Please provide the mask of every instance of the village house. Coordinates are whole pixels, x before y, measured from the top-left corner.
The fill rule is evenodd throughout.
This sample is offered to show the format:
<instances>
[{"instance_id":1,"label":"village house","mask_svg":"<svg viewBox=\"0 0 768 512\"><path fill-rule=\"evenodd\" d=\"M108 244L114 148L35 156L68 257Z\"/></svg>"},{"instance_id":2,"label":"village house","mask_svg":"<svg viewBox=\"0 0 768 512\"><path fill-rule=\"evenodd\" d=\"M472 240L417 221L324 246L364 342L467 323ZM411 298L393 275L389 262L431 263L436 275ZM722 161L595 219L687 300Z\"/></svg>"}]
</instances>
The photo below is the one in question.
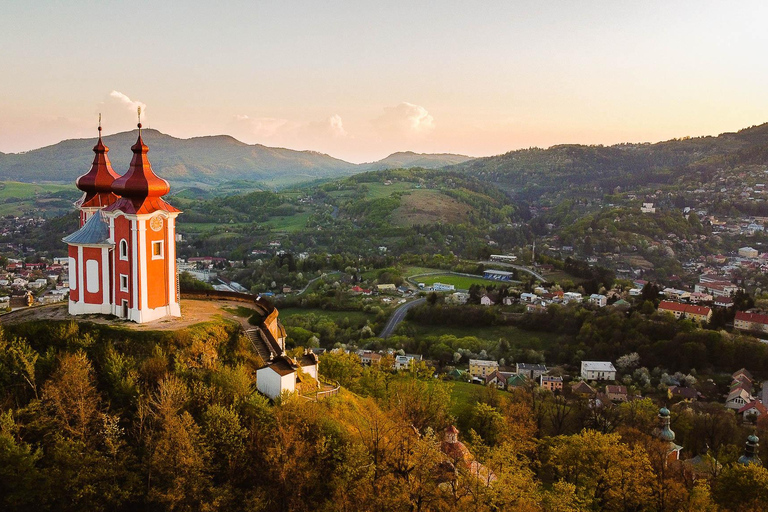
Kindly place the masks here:
<instances>
[{"instance_id":1,"label":"village house","mask_svg":"<svg viewBox=\"0 0 768 512\"><path fill-rule=\"evenodd\" d=\"M495 305L495 303L487 294L482 296L480 300L480 304L484 306L491 306Z\"/></svg>"},{"instance_id":2,"label":"village house","mask_svg":"<svg viewBox=\"0 0 768 512\"><path fill-rule=\"evenodd\" d=\"M563 388L563 378L554 376L541 375L539 378L541 388L546 389L553 392L561 392Z\"/></svg>"},{"instance_id":3,"label":"village house","mask_svg":"<svg viewBox=\"0 0 768 512\"><path fill-rule=\"evenodd\" d=\"M581 378L588 380L603 380L614 381L616 377L616 370L611 362L595 361L581 361Z\"/></svg>"},{"instance_id":4,"label":"village house","mask_svg":"<svg viewBox=\"0 0 768 512\"><path fill-rule=\"evenodd\" d=\"M574 395L586 398L594 397L596 391L585 381L579 381L571 386L571 391Z\"/></svg>"},{"instance_id":5,"label":"village house","mask_svg":"<svg viewBox=\"0 0 768 512\"><path fill-rule=\"evenodd\" d=\"M459 305L463 305L467 303L469 299L469 294L465 292L456 292L449 295L444 299L447 303Z\"/></svg>"},{"instance_id":6,"label":"village house","mask_svg":"<svg viewBox=\"0 0 768 512\"><path fill-rule=\"evenodd\" d=\"M470 359L469 362L469 373L471 378L486 378L484 377L498 370L499 366L497 361Z\"/></svg>"},{"instance_id":7,"label":"village house","mask_svg":"<svg viewBox=\"0 0 768 512\"><path fill-rule=\"evenodd\" d=\"M626 386L620 385L606 385L606 394L609 400L616 402L626 402L628 399L628 394Z\"/></svg>"},{"instance_id":8,"label":"village house","mask_svg":"<svg viewBox=\"0 0 768 512\"><path fill-rule=\"evenodd\" d=\"M515 363L515 373L519 374L531 379L537 379L548 372L547 366L543 364L527 363Z\"/></svg>"},{"instance_id":9,"label":"village house","mask_svg":"<svg viewBox=\"0 0 768 512\"><path fill-rule=\"evenodd\" d=\"M589 302L599 307L605 307L607 304L607 298L605 295L599 294L591 294L589 298Z\"/></svg>"}]
</instances>

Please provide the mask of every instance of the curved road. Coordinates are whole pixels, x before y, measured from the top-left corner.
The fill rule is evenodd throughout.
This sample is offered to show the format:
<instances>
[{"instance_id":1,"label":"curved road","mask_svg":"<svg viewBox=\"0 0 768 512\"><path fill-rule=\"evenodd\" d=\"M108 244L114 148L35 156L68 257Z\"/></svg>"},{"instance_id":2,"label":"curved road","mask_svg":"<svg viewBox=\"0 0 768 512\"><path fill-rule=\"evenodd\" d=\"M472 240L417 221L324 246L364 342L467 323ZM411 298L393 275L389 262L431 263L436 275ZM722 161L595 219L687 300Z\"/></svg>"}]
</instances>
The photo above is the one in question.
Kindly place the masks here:
<instances>
[{"instance_id":1,"label":"curved road","mask_svg":"<svg viewBox=\"0 0 768 512\"><path fill-rule=\"evenodd\" d=\"M386 338L391 335L399 324L405 317L409 309L418 305L425 303L426 298L420 298L403 304L396 309L387 321L385 326L379 336L381 338Z\"/></svg>"}]
</instances>

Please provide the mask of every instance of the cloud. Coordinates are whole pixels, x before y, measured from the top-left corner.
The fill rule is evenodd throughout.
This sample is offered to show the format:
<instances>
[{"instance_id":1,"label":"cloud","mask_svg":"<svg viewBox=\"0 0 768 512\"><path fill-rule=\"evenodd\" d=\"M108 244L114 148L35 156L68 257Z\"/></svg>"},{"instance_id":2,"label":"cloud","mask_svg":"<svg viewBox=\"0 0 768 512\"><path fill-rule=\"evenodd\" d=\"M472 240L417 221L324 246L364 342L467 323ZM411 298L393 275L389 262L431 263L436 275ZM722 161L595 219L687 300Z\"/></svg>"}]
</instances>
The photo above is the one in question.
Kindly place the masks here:
<instances>
[{"instance_id":1,"label":"cloud","mask_svg":"<svg viewBox=\"0 0 768 512\"><path fill-rule=\"evenodd\" d=\"M331 134L335 137L346 137L348 134L343 126L342 118L338 114L334 114L328 119L328 123L330 128Z\"/></svg>"},{"instance_id":2,"label":"cloud","mask_svg":"<svg viewBox=\"0 0 768 512\"><path fill-rule=\"evenodd\" d=\"M127 109L136 114L138 108L141 107L142 113L142 117L147 109L146 104L137 100L132 100L126 95L118 91L114 90L110 92L110 97L115 99L127 107Z\"/></svg>"},{"instance_id":3,"label":"cloud","mask_svg":"<svg viewBox=\"0 0 768 512\"><path fill-rule=\"evenodd\" d=\"M386 107L382 116L374 120L373 123L377 130L386 135L422 136L431 132L435 126L434 119L424 107L407 102L403 102L398 105L393 107Z\"/></svg>"}]
</instances>

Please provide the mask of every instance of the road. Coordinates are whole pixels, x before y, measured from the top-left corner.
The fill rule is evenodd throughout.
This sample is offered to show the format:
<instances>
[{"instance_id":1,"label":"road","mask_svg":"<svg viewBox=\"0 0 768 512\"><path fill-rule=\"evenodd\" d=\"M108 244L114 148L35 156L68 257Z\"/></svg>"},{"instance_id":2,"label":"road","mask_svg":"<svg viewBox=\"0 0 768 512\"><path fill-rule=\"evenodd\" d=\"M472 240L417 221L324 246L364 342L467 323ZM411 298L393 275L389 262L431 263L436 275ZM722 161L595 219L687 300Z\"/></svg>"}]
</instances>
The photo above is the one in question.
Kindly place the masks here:
<instances>
[{"instance_id":1,"label":"road","mask_svg":"<svg viewBox=\"0 0 768 512\"><path fill-rule=\"evenodd\" d=\"M307 282L307 283L304 288L303 288L295 295L300 295L304 294L309 287L315 282L320 279L321 279L325 276L322 275L317 277L316 277ZM333 271L335 272L330 272L324 275L327 276L338 274L342 273L339 271Z\"/></svg>"},{"instance_id":2,"label":"road","mask_svg":"<svg viewBox=\"0 0 768 512\"><path fill-rule=\"evenodd\" d=\"M418 305L425 303L426 298L421 298L404 303L395 310L388 320L384 328L379 336L381 338L386 338L390 336L405 317L409 309Z\"/></svg>"},{"instance_id":3,"label":"road","mask_svg":"<svg viewBox=\"0 0 768 512\"><path fill-rule=\"evenodd\" d=\"M481 261L477 262L485 265L497 265L499 266L513 268L530 274L539 280L543 282L547 282L547 279L542 275L530 269L530 268L519 265L493 261Z\"/></svg>"}]
</instances>

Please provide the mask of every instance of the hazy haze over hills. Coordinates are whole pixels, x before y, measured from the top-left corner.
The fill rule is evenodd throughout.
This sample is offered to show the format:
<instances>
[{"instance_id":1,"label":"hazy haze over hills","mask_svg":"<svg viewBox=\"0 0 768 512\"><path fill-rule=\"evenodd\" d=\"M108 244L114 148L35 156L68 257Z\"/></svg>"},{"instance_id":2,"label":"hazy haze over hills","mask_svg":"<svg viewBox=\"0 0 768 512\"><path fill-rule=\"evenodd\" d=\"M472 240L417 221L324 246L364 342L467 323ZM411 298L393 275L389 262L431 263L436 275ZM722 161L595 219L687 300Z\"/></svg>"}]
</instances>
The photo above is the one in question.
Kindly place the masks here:
<instances>
[{"instance_id":1,"label":"hazy haze over hills","mask_svg":"<svg viewBox=\"0 0 768 512\"><path fill-rule=\"evenodd\" d=\"M269 186L277 186L323 178L341 177L372 169L419 166L429 168L437 168L466 161L470 158L462 155L436 154L396 153L378 162L356 165L316 151L303 151L246 144L230 136L222 135L180 139L155 130L146 129L141 133L150 150L149 157L154 169L159 175L173 183L211 185L226 181L242 180L257 181ZM18 154L0 154L0 179L27 182L72 182L89 168L93 157L92 149L96 139L69 139L54 145ZM109 157L116 172L121 175L127 170L132 154L130 148L136 141L137 130L103 137L105 144L110 148Z\"/></svg>"}]
</instances>

